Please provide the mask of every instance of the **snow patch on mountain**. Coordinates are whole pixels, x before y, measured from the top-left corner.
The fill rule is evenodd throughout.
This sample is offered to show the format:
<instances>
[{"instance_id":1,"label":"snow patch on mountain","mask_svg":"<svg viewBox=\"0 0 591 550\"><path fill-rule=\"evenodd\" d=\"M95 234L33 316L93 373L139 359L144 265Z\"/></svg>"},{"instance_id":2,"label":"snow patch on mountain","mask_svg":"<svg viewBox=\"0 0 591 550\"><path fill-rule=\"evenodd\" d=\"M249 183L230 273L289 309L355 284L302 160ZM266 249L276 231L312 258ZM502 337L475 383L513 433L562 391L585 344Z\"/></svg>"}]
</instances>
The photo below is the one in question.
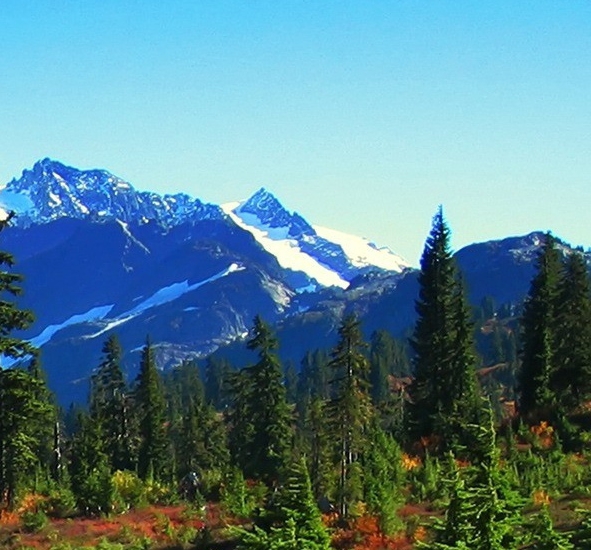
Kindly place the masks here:
<instances>
[{"instance_id":1,"label":"snow patch on mountain","mask_svg":"<svg viewBox=\"0 0 591 550\"><path fill-rule=\"evenodd\" d=\"M129 229L128 224L118 219L117 218L117 222L122 229L124 233L129 239L132 242L142 249L146 254L150 254L152 252L148 248L133 235Z\"/></svg>"},{"instance_id":2,"label":"snow patch on mountain","mask_svg":"<svg viewBox=\"0 0 591 550\"><path fill-rule=\"evenodd\" d=\"M284 268L303 272L324 286L334 286L347 289L349 283L336 272L319 263L316 259L302 251L297 240L288 237L290 228L286 226L270 225L263 223L257 215L242 211L240 201L221 205L222 210L241 228L250 232L263 248L276 257L280 265Z\"/></svg>"},{"instance_id":3,"label":"snow patch on mountain","mask_svg":"<svg viewBox=\"0 0 591 550\"><path fill-rule=\"evenodd\" d=\"M102 335L110 330L135 318L147 310L173 301L185 294L193 291L207 284L215 281L236 272L244 270L245 267L233 262L229 267L204 280L191 284L187 280L169 285L160 289L131 309L125 312L113 319L107 321L105 325L99 331L84 337L84 339L92 339Z\"/></svg>"},{"instance_id":4,"label":"snow patch on mountain","mask_svg":"<svg viewBox=\"0 0 591 550\"><path fill-rule=\"evenodd\" d=\"M372 242L365 238L352 235L328 228L316 225L313 226L316 233L321 237L341 246L344 252L354 266L362 268L364 267L375 266L389 271L402 272L405 268L411 267L409 263L386 247L378 247Z\"/></svg>"},{"instance_id":5,"label":"snow patch on mountain","mask_svg":"<svg viewBox=\"0 0 591 550\"><path fill-rule=\"evenodd\" d=\"M112 305L107 305L93 308L84 313L73 315L62 323L49 325L38 336L31 338L30 343L36 347L40 347L47 343L56 333L65 328L74 325L87 322L97 321L105 318L114 306Z\"/></svg>"}]
</instances>

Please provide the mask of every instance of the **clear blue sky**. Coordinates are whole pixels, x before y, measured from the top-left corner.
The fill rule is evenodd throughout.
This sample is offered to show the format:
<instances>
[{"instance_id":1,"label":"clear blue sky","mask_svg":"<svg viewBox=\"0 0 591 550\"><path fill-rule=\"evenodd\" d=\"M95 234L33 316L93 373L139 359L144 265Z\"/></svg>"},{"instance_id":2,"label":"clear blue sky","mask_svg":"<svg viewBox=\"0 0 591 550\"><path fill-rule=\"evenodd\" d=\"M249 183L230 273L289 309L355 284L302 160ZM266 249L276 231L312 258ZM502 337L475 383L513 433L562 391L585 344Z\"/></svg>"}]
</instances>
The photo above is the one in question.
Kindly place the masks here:
<instances>
[{"instance_id":1,"label":"clear blue sky","mask_svg":"<svg viewBox=\"0 0 591 550\"><path fill-rule=\"evenodd\" d=\"M442 202L452 229L455 250L471 242L549 229L574 244L591 245L591 0L526 1L220 0L3 0L0 15L0 182L5 183L45 155L80 168L104 167L140 188L164 192L184 191L215 204L247 197L262 185L273 191L288 208L298 211L314 223L366 236L417 263L437 205Z\"/></svg>"}]
</instances>

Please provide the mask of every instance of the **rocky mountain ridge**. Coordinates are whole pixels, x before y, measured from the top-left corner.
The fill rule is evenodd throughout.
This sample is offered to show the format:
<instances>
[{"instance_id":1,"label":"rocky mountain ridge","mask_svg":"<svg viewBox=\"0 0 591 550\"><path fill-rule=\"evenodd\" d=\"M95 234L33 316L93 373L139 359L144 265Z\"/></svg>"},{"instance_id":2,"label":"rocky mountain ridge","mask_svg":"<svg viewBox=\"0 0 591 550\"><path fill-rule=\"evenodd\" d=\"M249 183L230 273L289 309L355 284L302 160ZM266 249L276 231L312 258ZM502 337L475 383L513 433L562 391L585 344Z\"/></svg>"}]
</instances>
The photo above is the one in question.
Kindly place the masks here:
<instances>
[{"instance_id":1,"label":"rocky mountain ridge","mask_svg":"<svg viewBox=\"0 0 591 550\"><path fill-rule=\"evenodd\" d=\"M418 272L388 249L377 247L365 239L313 225L299 214L289 212L268 190L260 189L248 200L227 205L209 205L186 195L160 195L135 191L131 185L103 170L82 171L45 159L0 190L0 208L17 211L16 222L2 232L0 248L16 255L16 271L26 276L18 306L33 310L37 321L20 336L40 347L51 385L61 402L84 401L91 371L99 364L103 340L116 332L126 352L123 363L132 378L140 349L149 334L155 345L159 364L164 369L187 359L201 359L232 344L237 364L249 361L243 344L255 315L259 314L278 329L281 357L297 365L307 349L331 349L343 314L353 310L361 317L367 337L380 328L405 339L414 322ZM539 233L471 245L455 254L465 278L472 303L477 304L485 297L492 297L497 304L521 302L527 291L543 234Z\"/></svg>"}]
</instances>

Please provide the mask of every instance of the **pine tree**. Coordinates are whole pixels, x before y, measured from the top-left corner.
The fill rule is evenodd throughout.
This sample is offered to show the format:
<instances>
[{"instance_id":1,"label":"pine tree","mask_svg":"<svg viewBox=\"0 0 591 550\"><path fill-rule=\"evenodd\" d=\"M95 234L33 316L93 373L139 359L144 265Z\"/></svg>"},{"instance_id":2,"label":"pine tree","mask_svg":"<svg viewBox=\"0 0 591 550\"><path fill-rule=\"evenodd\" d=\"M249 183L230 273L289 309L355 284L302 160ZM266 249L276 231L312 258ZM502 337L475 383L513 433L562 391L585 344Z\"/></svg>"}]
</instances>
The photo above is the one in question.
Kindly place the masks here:
<instances>
[{"instance_id":1,"label":"pine tree","mask_svg":"<svg viewBox=\"0 0 591 550\"><path fill-rule=\"evenodd\" d=\"M132 435L130 431L130 401L125 380L121 366L122 348L116 335L111 335L104 344L102 350L104 357L97 370L93 375L91 381L90 404L90 414L98 424L101 431L106 453L108 457L110 466L114 470L132 469L134 466L133 462Z\"/></svg>"},{"instance_id":2,"label":"pine tree","mask_svg":"<svg viewBox=\"0 0 591 550\"><path fill-rule=\"evenodd\" d=\"M509 485L508 481L499 464L499 452L497 447L491 407L486 402L481 413L482 423L470 426L474 437L471 454L472 465L461 470L456 465L454 456L450 453L448 460L450 464L452 491L444 522L437 523L435 539L432 543L418 545L429 550L509 550L517 548L515 533L520 517L521 502Z\"/></svg>"},{"instance_id":3,"label":"pine tree","mask_svg":"<svg viewBox=\"0 0 591 550\"><path fill-rule=\"evenodd\" d=\"M571 550L575 548L566 535L560 533L555 530L552 519L549 512L548 506L544 505L541 510L536 516L532 529L532 543L527 546L533 550ZM586 546L579 546L576 548L586 548Z\"/></svg>"},{"instance_id":4,"label":"pine tree","mask_svg":"<svg viewBox=\"0 0 591 550\"><path fill-rule=\"evenodd\" d=\"M368 439L371 451L364 454L363 468L364 474L364 499L369 511L378 517L380 529L383 534L389 535L401 528L401 522L397 513L403 502L403 495L404 473L402 467L402 453L400 448L391 436L382 430L378 422L374 419L368 435Z\"/></svg>"},{"instance_id":5,"label":"pine tree","mask_svg":"<svg viewBox=\"0 0 591 550\"><path fill-rule=\"evenodd\" d=\"M579 252L575 252L568 257L559 281L557 291L557 303L560 304L556 312L555 351L555 369L551 376L550 385L562 410L568 414L591 399L591 286L584 257Z\"/></svg>"},{"instance_id":6,"label":"pine tree","mask_svg":"<svg viewBox=\"0 0 591 550\"><path fill-rule=\"evenodd\" d=\"M14 331L27 329L33 319L32 312L19 309L12 300L23 292L19 284L22 280L22 276L13 272L14 258L8 252L0 251L0 356L20 359L33 354L33 361L30 372L18 369L0 371L0 502L12 507L15 503L18 490L30 480L34 469L38 466L38 454L43 446L44 426L51 426L53 410L44 381L38 370L33 347L26 342L11 335ZM14 214L10 213L4 220L0 220L0 232L7 227Z\"/></svg>"},{"instance_id":7,"label":"pine tree","mask_svg":"<svg viewBox=\"0 0 591 550\"><path fill-rule=\"evenodd\" d=\"M70 474L73 493L80 511L86 515L104 514L109 513L113 497L113 489L108 457L105 451L100 424L86 413L80 413L78 417L78 427L71 444Z\"/></svg>"},{"instance_id":8,"label":"pine tree","mask_svg":"<svg viewBox=\"0 0 591 550\"><path fill-rule=\"evenodd\" d=\"M477 387L475 375L476 362L473 346L472 328L465 296L458 272L450 247L450 231L440 207L433 220L432 229L427 239L421 261L421 270L419 276L419 298L415 304L418 317L411 342L415 355L414 359L415 377L409 389L410 401L407 407L407 420L412 438L435 435L442 440L443 447L452 448L460 444L466 433L466 423L475 421Z\"/></svg>"},{"instance_id":9,"label":"pine tree","mask_svg":"<svg viewBox=\"0 0 591 550\"><path fill-rule=\"evenodd\" d=\"M237 547L241 550L328 550L330 546L330 537L321 520L321 516L312 494L309 476L304 461L300 460L292 463L288 469L285 482L267 506L262 518L265 528L255 525L253 531L239 530L241 541Z\"/></svg>"},{"instance_id":10,"label":"pine tree","mask_svg":"<svg viewBox=\"0 0 591 550\"><path fill-rule=\"evenodd\" d=\"M254 435L254 425L251 419L251 388L249 376L246 368L231 374L228 379L228 386L231 397L231 405L224 411L225 423L228 427L228 445L232 459L232 464L236 465L242 471L249 471L251 459L251 447Z\"/></svg>"},{"instance_id":11,"label":"pine tree","mask_svg":"<svg viewBox=\"0 0 591 550\"><path fill-rule=\"evenodd\" d=\"M367 429L372 417L372 408L369 390L369 363L363 352L367 346L362 337L360 323L354 315L347 315L339 328L340 339L332 352L329 365L333 371L333 394L327 406L327 419L331 436L335 445L335 455L340 473L337 493L340 517L346 520L350 515L352 505L362 498L362 486L360 462L361 454L365 450L367 441Z\"/></svg>"},{"instance_id":12,"label":"pine tree","mask_svg":"<svg viewBox=\"0 0 591 550\"><path fill-rule=\"evenodd\" d=\"M31 418L29 425L31 435L37 443L37 447L35 451L38 461L40 473L57 479L56 473L59 466L55 452L54 435L57 422L58 411L55 405L55 399L47 384L46 375L41 365L40 353L35 351L27 368L27 372L32 379L30 389L30 399L37 404L37 418Z\"/></svg>"},{"instance_id":13,"label":"pine tree","mask_svg":"<svg viewBox=\"0 0 591 550\"><path fill-rule=\"evenodd\" d=\"M230 445L234 455L243 469L246 476L262 480L269 484L278 480L288 460L293 437L292 414L286 399L286 391L283 381L283 373L276 351L278 344L268 325L257 315L254 320L251 339L247 342L247 348L258 352L258 362L242 371L238 379L239 384L234 386L234 410L230 415L231 422Z\"/></svg>"},{"instance_id":14,"label":"pine tree","mask_svg":"<svg viewBox=\"0 0 591 550\"><path fill-rule=\"evenodd\" d=\"M21 358L31 353L34 349L28 343L10 335L14 331L27 329L33 321L33 315L31 311L18 309L11 300L23 292L19 284L23 279L22 275L12 272L15 261L13 256L8 252L0 251L0 356L15 358ZM10 213L6 219L0 221L0 232L7 227L15 213Z\"/></svg>"},{"instance_id":15,"label":"pine tree","mask_svg":"<svg viewBox=\"0 0 591 550\"><path fill-rule=\"evenodd\" d=\"M47 442L42 439L48 435L44 428L51 429L54 412L52 404L39 396L44 394L45 387L43 382L33 377L25 370L17 369L0 370L0 501L12 508L16 501L18 490L30 484L35 472L39 465L39 449Z\"/></svg>"},{"instance_id":16,"label":"pine tree","mask_svg":"<svg viewBox=\"0 0 591 550\"><path fill-rule=\"evenodd\" d=\"M144 480L152 476L155 481L163 481L168 478L170 463L168 439L166 431L166 408L160 376L156 366L153 348L149 338L142 351L139 373L136 382L136 386L134 394L135 402L139 416L139 426L140 442L138 458L138 474Z\"/></svg>"},{"instance_id":17,"label":"pine tree","mask_svg":"<svg viewBox=\"0 0 591 550\"><path fill-rule=\"evenodd\" d=\"M521 367L518 380L519 402L519 411L523 417L534 423L540 420L548 420L556 403L556 396L550 384L556 372L556 322L558 286L560 269L560 258L554 238L551 234L547 234L540 254L536 263L536 274L532 280L521 320L522 332Z\"/></svg>"}]
</instances>

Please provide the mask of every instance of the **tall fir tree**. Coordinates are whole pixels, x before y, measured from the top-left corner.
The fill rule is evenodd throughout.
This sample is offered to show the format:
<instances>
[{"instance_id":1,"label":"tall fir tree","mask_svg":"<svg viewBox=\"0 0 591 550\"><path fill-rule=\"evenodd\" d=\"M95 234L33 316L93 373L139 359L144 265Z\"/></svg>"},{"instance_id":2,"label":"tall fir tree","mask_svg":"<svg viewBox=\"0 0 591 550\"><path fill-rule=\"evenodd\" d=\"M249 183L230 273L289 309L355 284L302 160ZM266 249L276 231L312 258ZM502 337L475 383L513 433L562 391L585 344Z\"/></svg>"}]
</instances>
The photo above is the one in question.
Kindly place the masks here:
<instances>
[{"instance_id":1,"label":"tall fir tree","mask_svg":"<svg viewBox=\"0 0 591 550\"><path fill-rule=\"evenodd\" d=\"M251 407L251 400L250 396L251 388L248 372L245 368L231 374L228 379L228 387L231 401L229 407L224 411L225 423L228 427L228 446L233 464L243 472L250 472L251 455L250 454L254 430L254 425L251 421L250 415Z\"/></svg>"},{"instance_id":2,"label":"tall fir tree","mask_svg":"<svg viewBox=\"0 0 591 550\"><path fill-rule=\"evenodd\" d=\"M442 448L452 448L461 444L466 435L466 424L476 420L477 404L476 359L468 307L450 244L451 233L440 207L434 218L431 231L427 239L421 261L421 270L419 276L419 297L416 303L418 317L411 342L414 352L414 379L409 388L409 398L406 416L410 435L413 440L426 436L435 436L441 440Z\"/></svg>"},{"instance_id":3,"label":"tall fir tree","mask_svg":"<svg viewBox=\"0 0 591 550\"><path fill-rule=\"evenodd\" d=\"M293 416L286 399L286 391L283 381L283 372L276 352L278 343L270 328L260 317L256 316L247 349L258 352L258 361L253 365L243 370L237 379L240 385L235 385L234 411L230 416L233 422L230 435L231 446L246 476L262 480L269 484L277 482L288 461L293 438Z\"/></svg>"},{"instance_id":4,"label":"tall fir tree","mask_svg":"<svg viewBox=\"0 0 591 550\"><path fill-rule=\"evenodd\" d=\"M133 436L131 432L130 405L130 398L121 365L122 348L116 335L110 335L102 347L103 359L91 379L90 406L90 413L93 419L98 423L110 465L113 470L134 469L134 461Z\"/></svg>"},{"instance_id":5,"label":"tall fir tree","mask_svg":"<svg viewBox=\"0 0 591 550\"><path fill-rule=\"evenodd\" d=\"M79 412L77 419L77 428L71 443L70 473L72 489L79 511L86 515L109 514L113 496L113 487L111 479L111 472L108 456L106 452L100 423L85 412Z\"/></svg>"},{"instance_id":6,"label":"tall fir tree","mask_svg":"<svg viewBox=\"0 0 591 550\"><path fill-rule=\"evenodd\" d=\"M137 377L134 398L139 418L139 431L140 441L138 457L138 474L143 480L152 477L157 481L164 481L168 479L170 474L170 462L169 443L166 430L166 407L160 375L157 369L153 346L148 338L142 351L139 372Z\"/></svg>"},{"instance_id":7,"label":"tall fir tree","mask_svg":"<svg viewBox=\"0 0 591 550\"><path fill-rule=\"evenodd\" d=\"M39 370L34 348L28 343L12 335L14 331L26 329L33 321L33 312L19 309L13 300L22 293L21 283L23 279L21 275L14 272L13 267L15 263L14 257L6 251L0 251L0 356L21 359L29 355L33 356L30 370L10 369L0 371L0 501L10 507L14 506L19 489L26 484L39 464L39 453L44 445L45 427L52 427L53 408L49 400L49 394ZM0 221L0 232L6 229L14 215L11 211L6 218Z\"/></svg>"},{"instance_id":8,"label":"tall fir tree","mask_svg":"<svg viewBox=\"0 0 591 550\"><path fill-rule=\"evenodd\" d=\"M556 322L558 289L561 261L554 237L549 233L544 237L544 242L536 263L536 273L532 280L521 320L522 333L521 366L518 377L519 407L520 414L529 421L549 420L557 400L551 384L556 371Z\"/></svg>"},{"instance_id":9,"label":"tall fir tree","mask_svg":"<svg viewBox=\"0 0 591 550\"><path fill-rule=\"evenodd\" d=\"M557 302L559 306L555 314L556 325L554 354L556 366L550 380L551 389L555 391L556 397L561 409L566 413L571 413L591 399L591 286L585 260L581 253L575 251L566 260L557 288Z\"/></svg>"},{"instance_id":10,"label":"tall fir tree","mask_svg":"<svg viewBox=\"0 0 591 550\"><path fill-rule=\"evenodd\" d=\"M332 395L326 407L326 411L330 434L335 446L335 457L339 472L339 479L337 493L339 515L343 519L350 517L352 505L361 500L362 493L361 456L367 445L367 431L372 418L373 408L371 402L369 383L369 363L364 353L367 346L362 337L359 320L353 315L346 315L339 328L339 340L332 352L329 365L333 372L332 385Z\"/></svg>"},{"instance_id":11,"label":"tall fir tree","mask_svg":"<svg viewBox=\"0 0 591 550\"><path fill-rule=\"evenodd\" d=\"M35 351L27 368L27 373L31 376L30 399L38 405L36 409L38 414L37 418L32 418L30 423L31 435L37 443L37 447L35 451L38 461L40 474L59 479L58 472L60 465L55 443L55 429L59 427L58 422L58 413L54 396L48 387L46 374L41 365L40 352Z\"/></svg>"},{"instance_id":12,"label":"tall fir tree","mask_svg":"<svg viewBox=\"0 0 591 550\"><path fill-rule=\"evenodd\" d=\"M33 315L31 311L19 309L13 302L14 298L22 293L21 283L24 278L12 270L15 263L13 255L5 251L0 251L0 356L5 356L13 358L20 358L30 354L33 350L31 345L19 338L12 336L14 331L27 329L33 321ZM15 213L11 212L6 219L0 221L0 233L8 226Z\"/></svg>"},{"instance_id":13,"label":"tall fir tree","mask_svg":"<svg viewBox=\"0 0 591 550\"><path fill-rule=\"evenodd\" d=\"M7 369L0 372L0 500L10 508L14 506L20 489L32 485L31 481L40 464L39 450L47 444L49 435L46 430L53 426L54 410L52 404L45 399L39 397L44 394L45 385L41 380L36 379L23 369Z\"/></svg>"}]
</instances>

